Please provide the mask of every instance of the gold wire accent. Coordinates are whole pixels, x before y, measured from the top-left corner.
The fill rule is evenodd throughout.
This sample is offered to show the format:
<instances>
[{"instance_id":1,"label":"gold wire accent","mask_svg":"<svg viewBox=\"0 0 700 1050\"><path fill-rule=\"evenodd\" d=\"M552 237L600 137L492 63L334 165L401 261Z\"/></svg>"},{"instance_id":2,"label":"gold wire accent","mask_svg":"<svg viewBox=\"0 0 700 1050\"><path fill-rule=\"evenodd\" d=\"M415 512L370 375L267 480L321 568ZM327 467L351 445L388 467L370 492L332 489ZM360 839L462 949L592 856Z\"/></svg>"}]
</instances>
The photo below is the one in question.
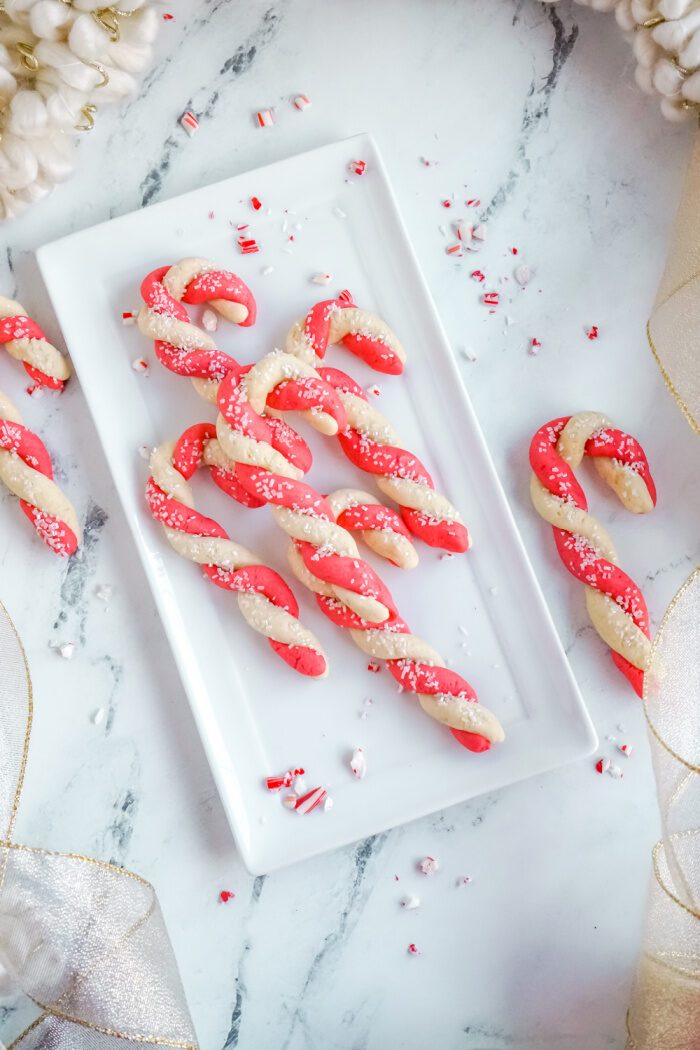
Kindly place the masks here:
<instances>
[{"instance_id":1,"label":"gold wire accent","mask_svg":"<svg viewBox=\"0 0 700 1050\"><path fill-rule=\"evenodd\" d=\"M21 63L25 68L31 72L37 72L41 67L33 52L33 46L23 42L18 42L16 46L19 54Z\"/></svg>"},{"instance_id":2,"label":"gold wire accent","mask_svg":"<svg viewBox=\"0 0 700 1050\"><path fill-rule=\"evenodd\" d=\"M671 60L674 66L681 75L685 77L689 76L694 70L686 67L681 64L677 56L673 56Z\"/></svg>"},{"instance_id":3,"label":"gold wire accent","mask_svg":"<svg viewBox=\"0 0 700 1050\"><path fill-rule=\"evenodd\" d=\"M94 129L95 123L95 115L97 111L97 106L91 102L82 107L81 112L85 118L85 124L74 124L74 129L79 132L88 132Z\"/></svg>"},{"instance_id":4,"label":"gold wire accent","mask_svg":"<svg viewBox=\"0 0 700 1050\"><path fill-rule=\"evenodd\" d=\"M665 23L666 19L660 15L655 15L638 24L634 29L652 29L661 24Z\"/></svg>"},{"instance_id":5,"label":"gold wire accent","mask_svg":"<svg viewBox=\"0 0 700 1050\"><path fill-rule=\"evenodd\" d=\"M116 11L110 7L93 10L92 15L99 26L109 33L112 42L118 42L120 39L120 32L119 23Z\"/></svg>"},{"instance_id":6,"label":"gold wire accent","mask_svg":"<svg viewBox=\"0 0 700 1050\"><path fill-rule=\"evenodd\" d=\"M102 76L102 80L95 86L96 89L105 86L109 83L109 76L104 66L100 63L94 60L83 63L96 70Z\"/></svg>"}]
</instances>

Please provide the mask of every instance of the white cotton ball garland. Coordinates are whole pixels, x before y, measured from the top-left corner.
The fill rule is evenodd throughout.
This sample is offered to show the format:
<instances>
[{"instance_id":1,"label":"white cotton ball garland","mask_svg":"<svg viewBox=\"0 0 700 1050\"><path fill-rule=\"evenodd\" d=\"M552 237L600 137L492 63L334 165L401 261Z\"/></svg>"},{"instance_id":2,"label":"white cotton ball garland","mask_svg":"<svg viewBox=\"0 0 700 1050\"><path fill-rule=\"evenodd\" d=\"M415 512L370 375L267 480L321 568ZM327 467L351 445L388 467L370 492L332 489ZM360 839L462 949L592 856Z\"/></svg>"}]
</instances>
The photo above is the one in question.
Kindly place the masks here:
<instances>
[{"instance_id":1,"label":"white cotton ball garland","mask_svg":"<svg viewBox=\"0 0 700 1050\"><path fill-rule=\"evenodd\" d=\"M700 0L575 0L598 11L614 12L617 23L630 40L637 63L635 78L639 87L648 94L660 96L660 109L668 120L679 121L700 113ZM552 4L557 0L546 0Z\"/></svg>"},{"instance_id":2,"label":"white cotton ball garland","mask_svg":"<svg viewBox=\"0 0 700 1050\"><path fill-rule=\"evenodd\" d=\"M75 138L95 125L98 112L105 106L136 93L136 75L149 65L160 18L149 0L125 0L114 8L88 0L0 0L0 221L15 217L73 172Z\"/></svg>"}]
</instances>

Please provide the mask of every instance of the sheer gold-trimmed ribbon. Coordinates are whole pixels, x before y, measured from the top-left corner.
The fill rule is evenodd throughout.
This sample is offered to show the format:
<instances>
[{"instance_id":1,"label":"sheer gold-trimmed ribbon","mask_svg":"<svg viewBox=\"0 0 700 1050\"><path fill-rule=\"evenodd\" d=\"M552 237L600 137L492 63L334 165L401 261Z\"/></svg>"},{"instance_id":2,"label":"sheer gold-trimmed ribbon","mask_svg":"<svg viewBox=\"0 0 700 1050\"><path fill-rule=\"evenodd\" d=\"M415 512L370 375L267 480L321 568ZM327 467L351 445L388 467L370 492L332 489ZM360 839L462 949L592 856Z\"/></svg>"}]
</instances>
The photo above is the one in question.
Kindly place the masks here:
<instances>
[{"instance_id":1,"label":"sheer gold-trimmed ribbon","mask_svg":"<svg viewBox=\"0 0 700 1050\"><path fill-rule=\"evenodd\" d=\"M666 266L647 327L649 345L670 391L696 434L700 434L700 134L694 146L676 219Z\"/></svg>"},{"instance_id":2,"label":"sheer gold-trimmed ribbon","mask_svg":"<svg viewBox=\"0 0 700 1050\"><path fill-rule=\"evenodd\" d=\"M627 1050L698 1050L700 1043L700 567L685 582L669 606L652 645L649 670L645 673L644 700L664 836L653 851L653 872L644 939L627 1020Z\"/></svg>"},{"instance_id":3,"label":"sheer gold-trimmed ribbon","mask_svg":"<svg viewBox=\"0 0 700 1050\"><path fill-rule=\"evenodd\" d=\"M197 1050L196 1039L168 935L153 887L146 880L122 868L90 858L21 845L12 840L27 763L33 711L32 689L27 660L18 635L5 608L0 603L0 836L0 970L5 970L13 986L31 999L39 1010L36 1020L8 1046L8 1050L113 1050L123 1047L142 1050L145 1045Z\"/></svg>"}]
</instances>

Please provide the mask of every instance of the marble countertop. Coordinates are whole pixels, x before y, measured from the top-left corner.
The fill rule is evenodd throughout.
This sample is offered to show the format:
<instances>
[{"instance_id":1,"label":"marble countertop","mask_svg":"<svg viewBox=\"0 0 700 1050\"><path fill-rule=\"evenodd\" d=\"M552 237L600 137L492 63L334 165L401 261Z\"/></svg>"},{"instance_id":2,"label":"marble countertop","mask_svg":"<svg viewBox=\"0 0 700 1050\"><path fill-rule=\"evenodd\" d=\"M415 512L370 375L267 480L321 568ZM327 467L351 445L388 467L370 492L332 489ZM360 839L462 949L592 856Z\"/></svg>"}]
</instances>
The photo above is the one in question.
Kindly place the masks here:
<instances>
[{"instance_id":1,"label":"marble countertop","mask_svg":"<svg viewBox=\"0 0 700 1050\"><path fill-rule=\"evenodd\" d=\"M658 815L642 711L588 623L580 589L564 576L546 530L528 502L527 439L541 421L580 408L599 408L642 440L656 474L660 504L648 520L633 519L595 490L594 504L646 595L654 623L698 558L698 443L676 408L646 347L644 326L660 271L691 139L689 128L669 126L634 85L631 52L612 19L561 3L551 10L525 0L340 2L174 0L140 98L118 112L104 112L93 135L82 140L77 175L28 215L0 231L0 285L56 334L32 254L45 241L235 173L365 129L377 136L413 241L453 346L473 348L477 361L459 357L482 427L601 740L601 754L614 754L611 734L635 745L621 780L597 776L588 760L267 877L250 878L236 853L150 593L140 570L80 389L74 382L61 398L26 402L20 372L0 357L0 385L20 401L56 455L59 475L86 520L83 557L67 565L45 553L9 496L0 497L0 590L29 651L36 693L35 730L16 838L26 843L85 853L127 865L155 883L170 931L203 1050L268 1050L417 1048L429 1043L443 1050L599 1050L624 1046L624 1017L638 946ZM487 313L469 276L473 263L446 256L439 200L467 184L480 198L489 236L477 265L510 276L512 246L535 273L528 293L511 310L513 324ZM256 129L250 115L266 105L284 108L299 91L313 98L312 108L267 130ZM1 1000L0 1036L7 1041L34 1015L25 1003ZM201 114L200 132L190 141L176 124L184 108ZM416 862L427 853L439 859L442 868L431 880L416 872ZM74 660L61 660L50 644L75 641ZM418 893L422 907L406 913L398 903L404 893ZM115 589L108 604L94 594L100 583ZM225 906L216 899L224 887L237 895ZM473 882L458 891L455 878L466 872ZM527 352L532 337L543 343L537 357ZM595 323L601 336L589 342L584 330ZM95 726L90 715L101 706L106 718Z\"/></svg>"}]
</instances>

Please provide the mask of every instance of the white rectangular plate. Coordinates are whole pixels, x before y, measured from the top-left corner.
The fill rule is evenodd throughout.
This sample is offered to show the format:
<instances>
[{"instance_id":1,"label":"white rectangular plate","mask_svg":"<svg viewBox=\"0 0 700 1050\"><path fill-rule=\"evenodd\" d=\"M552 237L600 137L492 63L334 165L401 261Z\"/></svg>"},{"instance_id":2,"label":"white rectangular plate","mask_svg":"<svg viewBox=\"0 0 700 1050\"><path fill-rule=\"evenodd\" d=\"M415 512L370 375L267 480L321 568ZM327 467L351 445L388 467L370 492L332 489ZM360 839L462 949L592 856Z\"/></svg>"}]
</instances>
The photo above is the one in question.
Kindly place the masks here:
<instances>
[{"instance_id":1,"label":"white rectangular plate","mask_svg":"<svg viewBox=\"0 0 700 1050\"><path fill-rule=\"evenodd\" d=\"M245 863L256 874L320 853L589 754L597 740L539 590L403 225L379 153L370 137L359 136L209 186L49 244L38 251L39 264L63 330L181 674L224 805ZM221 323L215 338L222 349L246 363L283 344L287 328L315 302L347 286L358 304L377 312L397 331L409 354L404 377L379 377L341 349L332 349L327 362L346 368L363 385L380 382L378 405L432 471L438 487L460 508L474 538L473 551L449 559L420 544L420 566L409 573L377 563L412 631L430 642L473 683L481 700L501 718L508 740L483 756L460 749L446 729L424 715L411 695L400 695L389 673L369 674L366 657L319 612L311 596L294 583L304 621L319 636L331 663L330 677L320 682L295 676L243 622L234 597L204 581L196 567L175 555L144 505L147 466L138 450L178 436L190 423L214 418L213 409L198 398L189 381L167 373L137 329L122 326L121 312L140 306L139 283L151 269L186 256L202 256L236 272L251 286L258 301L259 321L248 330ZM194 480L198 506L287 577L285 543L267 508L249 512L228 500L203 477ZM264 776L303 764L309 786L325 785L334 799L333 810L299 817L262 787ZM315 455L309 481L324 493L348 484L373 489L372 481L349 465L332 439L322 438L301 425ZM239 255L234 225L247 221L263 249L259 255ZM356 745L365 747L369 773L360 783L349 770L349 756ZM367 161L366 175L348 181L346 164L355 157ZM330 290L318 289L308 278L320 270L334 274ZM151 365L150 376L135 373L130 364L143 354ZM254 213L249 197L260 197L265 209Z\"/></svg>"}]
</instances>

